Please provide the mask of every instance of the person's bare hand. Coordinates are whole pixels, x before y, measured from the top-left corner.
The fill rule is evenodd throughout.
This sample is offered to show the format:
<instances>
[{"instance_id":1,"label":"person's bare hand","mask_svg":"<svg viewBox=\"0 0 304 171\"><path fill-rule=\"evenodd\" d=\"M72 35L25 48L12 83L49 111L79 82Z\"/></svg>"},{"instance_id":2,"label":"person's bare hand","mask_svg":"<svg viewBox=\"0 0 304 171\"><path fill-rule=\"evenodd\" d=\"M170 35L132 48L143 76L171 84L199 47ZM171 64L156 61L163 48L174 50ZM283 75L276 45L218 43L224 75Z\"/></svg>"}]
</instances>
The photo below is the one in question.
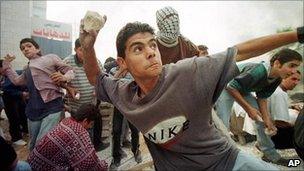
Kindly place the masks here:
<instances>
[{"instance_id":1,"label":"person's bare hand","mask_svg":"<svg viewBox=\"0 0 304 171\"><path fill-rule=\"evenodd\" d=\"M257 121L262 121L261 115L262 116L259 110L256 109L252 107L251 107L245 112L247 112L249 117L254 120Z\"/></svg>"},{"instance_id":2,"label":"person's bare hand","mask_svg":"<svg viewBox=\"0 0 304 171\"><path fill-rule=\"evenodd\" d=\"M292 104L291 106L291 110L292 109L299 111L303 108L303 104L298 104L300 103L296 104Z\"/></svg>"},{"instance_id":3,"label":"person's bare hand","mask_svg":"<svg viewBox=\"0 0 304 171\"><path fill-rule=\"evenodd\" d=\"M63 82L67 81L66 77L60 72L54 72L54 73L50 75L50 77L54 83L55 82L57 85L60 84L62 82Z\"/></svg>"},{"instance_id":4,"label":"person's bare hand","mask_svg":"<svg viewBox=\"0 0 304 171\"><path fill-rule=\"evenodd\" d=\"M274 124L271 120L270 118L266 119L264 121L266 128L267 132L270 132L266 134L272 135L271 136L276 134L277 130L277 129Z\"/></svg>"},{"instance_id":5,"label":"person's bare hand","mask_svg":"<svg viewBox=\"0 0 304 171\"><path fill-rule=\"evenodd\" d=\"M76 88L68 86L69 87L66 87L67 92L67 96L70 97L75 100L79 100L80 99L76 98L76 94L80 92L76 89Z\"/></svg>"},{"instance_id":6,"label":"person's bare hand","mask_svg":"<svg viewBox=\"0 0 304 171\"><path fill-rule=\"evenodd\" d=\"M82 48L86 49L91 48L93 48L98 34L100 30L92 30L94 29L88 30L84 30L84 23L83 19L81 19L80 23L80 27L79 31L80 29L79 36L80 43L82 47ZM106 22L106 16L104 16L105 21L103 22Z\"/></svg>"},{"instance_id":7,"label":"person's bare hand","mask_svg":"<svg viewBox=\"0 0 304 171\"><path fill-rule=\"evenodd\" d=\"M11 62L16 58L15 55L9 54L8 54L4 57L4 61L5 60L9 62Z\"/></svg>"}]
</instances>

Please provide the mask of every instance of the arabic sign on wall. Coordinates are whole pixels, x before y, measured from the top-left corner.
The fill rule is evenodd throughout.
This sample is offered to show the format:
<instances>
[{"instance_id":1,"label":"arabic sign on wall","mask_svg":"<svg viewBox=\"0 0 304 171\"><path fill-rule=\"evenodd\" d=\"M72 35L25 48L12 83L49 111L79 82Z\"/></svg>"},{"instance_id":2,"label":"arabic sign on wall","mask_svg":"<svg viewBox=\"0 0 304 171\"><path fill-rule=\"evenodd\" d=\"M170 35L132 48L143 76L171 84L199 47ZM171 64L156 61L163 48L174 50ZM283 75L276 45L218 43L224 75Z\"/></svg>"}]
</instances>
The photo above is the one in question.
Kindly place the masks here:
<instances>
[{"instance_id":1,"label":"arabic sign on wall","mask_svg":"<svg viewBox=\"0 0 304 171\"><path fill-rule=\"evenodd\" d=\"M49 39L53 39L61 41L67 41L72 42L72 25L70 24L63 23L52 21L47 20L34 17L32 19L32 31L31 35L34 36L41 37Z\"/></svg>"}]
</instances>

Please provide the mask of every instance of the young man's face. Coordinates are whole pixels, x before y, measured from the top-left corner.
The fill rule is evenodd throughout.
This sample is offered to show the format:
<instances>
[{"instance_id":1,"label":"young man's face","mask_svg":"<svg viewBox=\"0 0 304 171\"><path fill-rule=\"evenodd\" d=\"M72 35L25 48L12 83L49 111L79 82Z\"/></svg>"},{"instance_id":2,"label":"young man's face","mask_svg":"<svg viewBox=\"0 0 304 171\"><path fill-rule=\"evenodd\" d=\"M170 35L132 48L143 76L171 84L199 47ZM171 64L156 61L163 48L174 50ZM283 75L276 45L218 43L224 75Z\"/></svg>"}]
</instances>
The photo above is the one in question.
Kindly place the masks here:
<instances>
[{"instance_id":1,"label":"young man's face","mask_svg":"<svg viewBox=\"0 0 304 171\"><path fill-rule=\"evenodd\" d=\"M29 58L27 59L32 59L34 57L38 54L40 50L38 49L36 49L36 48L32 43L28 42L24 43L22 43L20 47L21 50L25 57Z\"/></svg>"},{"instance_id":2,"label":"young man's face","mask_svg":"<svg viewBox=\"0 0 304 171\"><path fill-rule=\"evenodd\" d=\"M283 64L280 64L279 61L275 61L277 62L276 67L278 68L278 72L281 78L284 79L293 74L297 72L297 69L301 63L302 62L297 60L294 60L287 62Z\"/></svg>"},{"instance_id":3,"label":"young man's face","mask_svg":"<svg viewBox=\"0 0 304 171\"><path fill-rule=\"evenodd\" d=\"M146 32L144 33L139 33L135 34L128 39L126 43L125 55L124 59L119 57L122 62L121 63L124 68L125 66L135 79L145 79L154 78L160 75L162 69L162 65L160 53L158 49L155 37L150 33Z\"/></svg>"},{"instance_id":4,"label":"young man's face","mask_svg":"<svg viewBox=\"0 0 304 171\"><path fill-rule=\"evenodd\" d=\"M284 87L288 90L293 90L300 81L300 79L301 75L298 73L294 73L296 74L293 74L290 76L282 80L282 83Z\"/></svg>"}]
</instances>

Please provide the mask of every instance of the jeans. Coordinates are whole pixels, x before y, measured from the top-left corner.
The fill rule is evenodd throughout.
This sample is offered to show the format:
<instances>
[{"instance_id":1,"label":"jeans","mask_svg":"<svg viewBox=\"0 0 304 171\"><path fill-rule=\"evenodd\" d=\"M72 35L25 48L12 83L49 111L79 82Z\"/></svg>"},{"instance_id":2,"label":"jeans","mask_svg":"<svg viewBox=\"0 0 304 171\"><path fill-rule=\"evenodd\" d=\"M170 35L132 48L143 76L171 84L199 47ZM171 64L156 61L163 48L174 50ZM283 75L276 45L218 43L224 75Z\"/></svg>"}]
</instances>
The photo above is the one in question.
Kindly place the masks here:
<instances>
[{"instance_id":1,"label":"jeans","mask_svg":"<svg viewBox=\"0 0 304 171\"><path fill-rule=\"evenodd\" d=\"M252 170L260 170L258 171L265 170L272 170L270 171L280 170L273 165L269 163L262 161L262 160L255 157L242 151L240 151L236 159L234 166L232 170L235 171L240 170L244 171L245 170L251 171Z\"/></svg>"},{"instance_id":2,"label":"jeans","mask_svg":"<svg viewBox=\"0 0 304 171\"><path fill-rule=\"evenodd\" d=\"M265 127L264 122L255 121L255 125L257 132L257 141L261 150L266 157L271 160L274 161L278 160L281 157L279 153L276 151L274 143L272 141L270 136L266 135L264 131ZM225 125L229 130L229 125L230 117L232 112L231 111L234 101L235 101L233 97L225 90L224 89L218 100L216 103L216 107L218 116L222 119ZM256 98L251 95L252 94L248 94L243 96L246 101L253 107L259 110L258 104Z\"/></svg>"},{"instance_id":3,"label":"jeans","mask_svg":"<svg viewBox=\"0 0 304 171\"><path fill-rule=\"evenodd\" d=\"M272 161L276 161L280 159L281 157L281 155L276 151L275 146L270 136L265 134L265 126L263 122L255 121L255 124L257 132L257 141L260 149L267 158Z\"/></svg>"},{"instance_id":4,"label":"jeans","mask_svg":"<svg viewBox=\"0 0 304 171\"><path fill-rule=\"evenodd\" d=\"M31 152L34 148L36 143L46 134L54 127L60 122L62 111L51 114L50 114L41 120L37 121L34 121L28 120L29 132L30 135L30 139L29 148Z\"/></svg>"},{"instance_id":5,"label":"jeans","mask_svg":"<svg viewBox=\"0 0 304 171\"><path fill-rule=\"evenodd\" d=\"M23 161L18 161L17 165L16 166L13 170L14 171L31 171L31 167L30 166L27 162Z\"/></svg>"},{"instance_id":6,"label":"jeans","mask_svg":"<svg viewBox=\"0 0 304 171\"><path fill-rule=\"evenodd\" d=\"M114 159L121 159L121 155L120 153L121 147L120 143L121 137L123 120L123 116L120 112L116 107L114 107L113 124L113 132L112 130L113 138L113 145L112 154ZM139 148L139 133L136 127L129 122L128 121L131 132L131 137L132 151L134 155Z\"/></svg>"},{"instance_id":7,"label":"jeans","mask_svg":"<svg viewBox=\"0 0 304 171\"><path fill-rule=\"evenodd\" d=\"M234 102L234 98L224 89L218 99L215 104L216 108L216 110L217 114L229 131L229 125L230 117L232 112L231 111Z\"/></svg>"}]
</instances>

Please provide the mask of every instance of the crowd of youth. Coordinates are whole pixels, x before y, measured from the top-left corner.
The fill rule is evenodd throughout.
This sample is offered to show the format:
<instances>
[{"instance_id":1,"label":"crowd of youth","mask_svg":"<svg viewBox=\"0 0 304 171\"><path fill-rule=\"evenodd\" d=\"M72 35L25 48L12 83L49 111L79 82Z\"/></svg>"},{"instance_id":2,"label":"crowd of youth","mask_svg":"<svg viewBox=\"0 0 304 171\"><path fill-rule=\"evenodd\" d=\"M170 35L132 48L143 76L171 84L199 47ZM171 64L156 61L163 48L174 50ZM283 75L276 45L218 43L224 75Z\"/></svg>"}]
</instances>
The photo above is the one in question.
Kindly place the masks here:
<instances>
[{"instance_id":1,"label":"crowd of youth","mask_svg":"<svg viewBox=\"0 0 304 171\"><path fill-rule=\"evenodd\" d=\"M304 148L303 105L293 106L297 114L292 116L288 112L289 105L287 91L292 89L300 82L301 74L298 69L303 59L302 55L294 50L282 48L268 60L259 63L247 62L240 64L235 63L258 56L287 44L304 41L304 28L300 27L293 31L261 37L235 45L220 53L209 55L207 45L196 45L180 33L180 24L178 12L171 7L165 7L156 11L157 34L149 24L138 22L127 23L119 32L116 38L117 59L108 58L103 66L96 58L94 46L98 31L94 30L85 31L81 23L79 39L75 41L74 54L63 59L53 54L42 54L39 46L33 38L25 38L20 41L19 47L23 54L29 61L23 70L14 71L12 67L13 55L7 55L1 62L2 92L0 102L0 108L5 110L9 123L9 131L13 145L28 145L30 151L27 161L18 161L16 153L2 134L0 138L1 154L1 170L117 170L125 154L121 148L123 144L129 147L137 164L142 162L142 155L139 149L139 132L143 134L145 142L153 159L154 169L162 170L279 170L273 163L287 167L289 160L280 156L276 149L294 148L302 160ZM256 130L256 148L264 154L260 159L241 150L225 136L213 121L219 118L229 131L234 102L240 105ZM112 135L112 162L107 163L96 155L96 151L101 151L110 145L102 142L101 138L102 122L99 106L100 102L108 102L114 105ZM23 135L29 133L30 138L29 142L22 140ZM131 140L128 139L128 129L131 129ZM70 117L65 117L64 111L70 112ZM217 112L216 117L211 115L213 109ZM64 88L67 93L63 93Z\"/></svg>"}]
</instances>

